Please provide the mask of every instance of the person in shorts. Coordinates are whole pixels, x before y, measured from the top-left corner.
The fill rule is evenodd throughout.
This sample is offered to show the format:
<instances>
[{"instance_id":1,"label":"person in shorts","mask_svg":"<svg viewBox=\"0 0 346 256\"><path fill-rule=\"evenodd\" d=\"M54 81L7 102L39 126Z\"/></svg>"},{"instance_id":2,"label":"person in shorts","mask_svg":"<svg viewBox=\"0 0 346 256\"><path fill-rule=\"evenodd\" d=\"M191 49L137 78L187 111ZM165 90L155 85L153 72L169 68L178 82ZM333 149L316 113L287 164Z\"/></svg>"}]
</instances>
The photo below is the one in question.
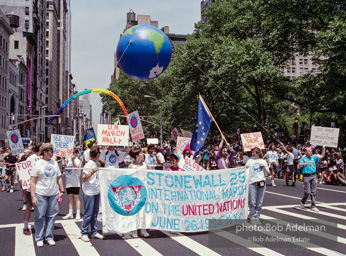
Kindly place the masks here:
<instances>
[{"instance_id":1,"label":"person in shorts","mask_svg":"<svg viewBox=\"0 0 346 256\"><path fill-rule=\"evenodd\" d=\"M72 157L67 159L66 172L66 191L68 196L69 202L69 212L65 217L64 215L63 219L73 219L73 206L75 201L76 207L76 220L77 220L81 219L80 210L81 203L80 202L79 195L80 187L81 169L76 170L76 169L72 170L68 168L81 168L82 163L81 162L78 158L78 148L74 148L73 151L73 155Z\"/></svg>"},{"instance_id":2,"label":"person in shorts","mask_svg":"<svg viewBox=\"0 0 346 256\"><path fill-rule=\"evenodd\" d=\"M5 179L7 184L11 183L11 184L10 188L9 185L7 188L7 192L13 192L13 186L17 184L17 180L15 179L16 175L16 170L15 163L19 162L18 161L17 156L13 155L11 150L9 147L7 150L8 155L4 158L5 161L7 166Z\"/></svg>"}]
</instances>

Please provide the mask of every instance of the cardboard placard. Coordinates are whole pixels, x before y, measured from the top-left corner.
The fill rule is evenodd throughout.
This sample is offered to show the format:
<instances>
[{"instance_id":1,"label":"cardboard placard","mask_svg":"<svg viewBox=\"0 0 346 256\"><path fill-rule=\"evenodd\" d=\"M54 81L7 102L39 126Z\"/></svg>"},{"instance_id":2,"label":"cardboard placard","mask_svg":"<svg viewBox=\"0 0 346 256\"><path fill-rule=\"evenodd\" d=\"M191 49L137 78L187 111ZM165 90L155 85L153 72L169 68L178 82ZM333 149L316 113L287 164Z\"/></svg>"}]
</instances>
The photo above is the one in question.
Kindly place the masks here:
<instances>
[{"instance_id":1,"label":"cardboard placard","mask_svg":"<svg viewBox=\"0 0 346 256\"><path fill-rule=\"evenodd\" d=\"M122 125L102 124L98 124L97 135L97 139L98 145L113 146L128 146L129 134L129 126L127 125Z\"/></svg>"}]
</instances>

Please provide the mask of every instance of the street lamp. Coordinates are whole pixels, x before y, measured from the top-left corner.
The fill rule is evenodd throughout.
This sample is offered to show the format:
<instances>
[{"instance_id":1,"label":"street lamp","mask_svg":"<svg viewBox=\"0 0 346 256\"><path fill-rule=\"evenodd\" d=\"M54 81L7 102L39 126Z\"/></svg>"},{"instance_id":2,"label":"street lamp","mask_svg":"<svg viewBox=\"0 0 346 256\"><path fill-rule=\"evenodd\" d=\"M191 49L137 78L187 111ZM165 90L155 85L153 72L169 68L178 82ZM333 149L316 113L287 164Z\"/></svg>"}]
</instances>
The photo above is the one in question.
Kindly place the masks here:
<instances>
[{"instance_id":1,"label":"street lamp","mask_svg":"<svg viewBox=\"0 0 346 256\"><path fill-rule=\"evenodd\" d=\"M162 123L162 114L160 114L160 147L162 148L163 130ZM157 101L159 100L155 97L150 95L144 95L145 98L152 98L156 100Z\"/></svg>"}]
</instances>

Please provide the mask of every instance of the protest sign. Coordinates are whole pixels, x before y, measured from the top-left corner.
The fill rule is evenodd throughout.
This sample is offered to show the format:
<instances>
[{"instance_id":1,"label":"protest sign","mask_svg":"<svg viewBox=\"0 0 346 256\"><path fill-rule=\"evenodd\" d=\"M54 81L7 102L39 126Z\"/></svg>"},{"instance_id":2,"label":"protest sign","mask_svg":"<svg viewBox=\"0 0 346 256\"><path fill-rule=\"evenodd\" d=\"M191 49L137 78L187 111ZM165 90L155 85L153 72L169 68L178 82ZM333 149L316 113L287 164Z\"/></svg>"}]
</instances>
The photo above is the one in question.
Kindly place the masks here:
<instances>
[{"instance_id":1,"label":"protest sign","mask_svg":"<svg viewBox=\"0 0 346 256\"><path fill-rule=\"evenodd\" d=\"M179 135L179 133L177 129L178 128L176 128L172 130L171 133L172 136L175 142L177 142L177 139Z\"/></svg>"},{"instance_id":2,"label":"protest sign","mask_svg":"<svg viewBox=\"0 0 346 256\"><path fill-rule=\"evenodd\" d=\"M17 130L7 131L7 136L12 153L14 155L18 153L24 153L24 149L20 133L18 129Z\"/></svg>"},{"instance_id":3,"label":"protest sign","mask_svg":"<svg viewBox=\"0 0 346 256\"><path fill-rule=\"evenodd\" d=\"M127 125L120 125L102 124L98 124L97 135L98 146L99 145L118 146L128 146L129 134L129 126Z\"/></svg>"},{"instance_id":4,"label":"protest sign","mask_svg":"<svg viewBox=\"0 0 346 256\"><path fill-rule=\"evenodd\" d=\"M184 137L191 138L192 138L192 133L182 129L180 129Z\"/></svg>"},{"instance_id":5,"label":"protest sign","mask_svg":"<svg viewBox=\"0 0 346 256\"><path fill-rule=\"evenodd\" d=\"M310 144L323 146L324 145L327 147L337 148L338 146L338 141L340 129L339 128L321 127L316 126L312 126L311 129Z\"/></svg>"},{"instance_id":6,"label":"protest sign","mask_svg":"<svg viewBox=\"0 0 346 256\"><path fill-rule=\"evenodd\" d=\"M159 144L158 139L156 138L148 138L147 141L147 145L151 144L155 144L155 145Z\"/></svg>"},{"instance_id":7,"label":"protest sign","mask_svg":"<svg viewBox=\"0 0 346 256\"><path fill-rule=\"evenodd\" d=\"M248 213L248 177L244 167L209 172L175 172L138 169L128 169L125 175L123 169L101 169L99 173L101 194L101 202L103 214L103 234L112 233L124 233L139 229L152 229L182 232L198 232L209 231L209 219L225 219L229 226L247 219Z\"/></svg>"},{"instance_id":8,"label":"protest sign","mask_svg":"<svg viewBox=\"0 0 346 256\"><path fill-rule=\"evenodd\" d=\"M132 141L136 141L142 139L144 139L144 134L141 123L139 113L138 115L138 111L134 111L127 116L127 120L129 125Z\"/></svg>"},{"instance_id":9,"label":"protest sign","mask_svg":"<svg viewBox=\"0 0 346 256\"><path fill-rule=\"evenodd\" d=\"M205 169L201 166L199 164L198 165L196 161L191 158L186 157L184 160L184 164L182 165L182 169L184 169L186 171L205 171Z\"/></svg>"},{"instance_id":10,"label":"protest sign","mask_svg":"<svg viewBox=\"0 0 346 256\"><path fill-rule=\"evenodd\" d=\"M55 156L56 155L62 157L66 157L73 156L74 140L75 139L74 136L52 134L51 137L51 143L53 146Z\"/></svg>"},{"instance_id":11,"label":"protest sign","mask_svg":"<svg viewBox=\"0 0 346 256\"><path fill-rule=\"evenodd\" d=\"M241 138L244 151L244 152L251 151L251 149L255 147L259 147L261 149L265 149L263 139L261 132L257 132L253 133L247 133L241 134Z\"/></svg>"},{"instance_id":12,"label":"protest sign","mask_svg":"<svg viewBox=\"0 0 346 256\"><path fill-rule=\"evenodd\" d=\"M30 177L31 171L36 161L40 160L42 158L38 156L33 158L31 159L33 160L27 160L22 162L16 163L16 169L20 179L22 183L21 183L23 190L31 188L30 187Z\"/></svg>"},{"instance_id":13,"label":"protest sign","mask_svg":"<svg viewBox=\"0 0 346 256\"><path fill-rule=\"evenodd\" d=\"M182 137L178 137L177 140L176 153L180 155L182 155L183 151L186 149L190 149L190 146L191 138Z\"/></svg>"}]
</instances>

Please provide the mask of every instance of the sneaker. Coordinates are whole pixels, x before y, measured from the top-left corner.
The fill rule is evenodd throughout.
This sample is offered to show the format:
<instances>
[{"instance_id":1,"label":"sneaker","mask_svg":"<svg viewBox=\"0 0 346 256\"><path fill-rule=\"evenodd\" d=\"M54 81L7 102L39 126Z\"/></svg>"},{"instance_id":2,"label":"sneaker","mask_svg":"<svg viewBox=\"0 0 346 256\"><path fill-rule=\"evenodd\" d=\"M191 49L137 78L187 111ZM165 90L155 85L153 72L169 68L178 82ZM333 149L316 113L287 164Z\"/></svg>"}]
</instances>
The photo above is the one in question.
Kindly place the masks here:
<instances>
[{"instance_id":1,"label":"sneaker","mask_svg":"<svg viewBox=\"0 0 346 256\"><path fill-rule=\"evenodd\" d=\"M28 228L24 228L23 230L23 234L29 236L31 235L31 233L29 229Z\"/></svg>"},{"instance_id":2,"label":"sneaker","mask_svg":"<svg viewBox=\"0 0 346 256\"><path fill-rule=\"evenodd\" d=\"M67 214L67 215L62 218L64 219L73 219L73 215L71 214Z\"/></svg>"},{"instance_id":3,"label":"sneaker","mask_svg":"<svg viewBox=\"0 0 346 256\"><path fill-rule=\"evenodd\" d=\"M296 186L294 181L292 184L293 188L294 187Z\"/></svg>"},{"instance_id":4,"label":"sneaker","mask_svg":"<svg viewBox=\"0 0 346 256\"><path fill-rule=\"evenodd\" d=\"M135 230L130 233L132 238L138 238L138 235L137 230Z\"/></svg>"},{"instance_id":5,"label":"sneaker","mask_svg":"<svg viewBox=\"0 0 346 256\"><path fill-rule=\"evenodd\" d=\"M81 238L81 240L85 242L89 242L90 241L88 235L82 235Z\"/></svg>"},{"instance_id":6,"label":"sneaker","mask_svg":"<svg viewBox=\"0 0 346 256\"><path fill-rule=\"evenodd\" d=\"M74 219L79 220L81 219L81 216L80 215L76 215L76 218Z\"/></svg>"},{"instance_id":7,"label":"sneaker","mask_svg":"<svg viewBox=\"0 0 346 256\"><path fill-rule=\"evenodd\" d=\"M150 236L146 229L141 229L141 235L146 238L150 237Z\"/></svg>"},{"instance_id":8,"label":"sneaker","mask_svg":"<svg viewBox=\"0 0 346 256\"><path fill-rule=\"evenodd\" d=\"M319 208L313 207L312 206L311 211L316 212L321 212L317 209Z\"/></svg>"},{"instance_id":9,"label":"sneaker","mask_svg":"<svg viewBox=\"0 0 346 256\"><path fill-rule=\"evenodd\" d=\"M44 244L43 241L39 241L38 240L37 245L38 248L43 247Z\"/></svg>"},{"instance_id":10,"label":"sneaker","mask_svg":"<svg viewBox=\"0 0 346 256\"><path fill-rule=\"evenodd\" d=\"M1 189L1 193L2 192L6 191L6 187L4 187Z\"/></svg>"},{"instance_id":11,"label":"sneaker","mask_svg":"<svg viewBox=\"0 0 346 256\"><path fill-rule=\"evenodd\" d=\"M131 237L130 233L129 232L127 233L123 233L119 236L121 236L121 238L126 239L130 239Z\"/></svg>"},{"instance_id":12,"label":"sneaker","mask_svg":"<svg viewBox=\"0 0 346 256\"><path fill-rule=\"evenodd\" d=\"M100 239L100 240L104 239L104 236L98 233L94 234L96 235L91 235L91 238Z\"/></svg>"},{"instance_id":13,"label":"sneaker","mask_svg":"<svg viewBox=\"0 0 346 256\"><path fill-rule=\"evenodd\" d=\"M12 187L10 190L10 193L13 193L14 191Z\"/></svg>"},{"instance_id":14,"label":"sneaker","mask_svg":"<svg viewBox=\"0 0 346 256\"><path fill-rule=\"evenodd\" d=\"M23 204L22 211L25 211L27 207L26 204Z\"/></svg>"},{"instance_id":15,"label":"sneaker","mask_svg":"<svg viewBox=\"0 0 346 256\"><path fill-rule=\"evenodd\" d=\"M271 184L272 187L276 187L276 185L273 180Z\"/></svg>"},{"instance_id":16,"label":"sneaker","mask_svg":"<svg viewBox=\"0 0 346 256\"><path fill-rule=\"evenodd\" d=\"M287 181L285 185L288 186L289 186L289 183Z\"/></svg>"},{"instance_id":17,"label":"sneaker","mask_svg":"<svg viewBox=\"0 0 346 256\"><path fill-rule=\"evenodd\" d=\"M304 209L305 207L303 203L301 202L299 206L293 208L300 210Z\"/></svg>"},{"instance_id":18,"label":"sneaker","mask_svg":"<svg viewBox=\"0 0 346 256\"><path fill-rule=\"evenodd\" d=\"M56 243L55 242L52 238L51 240L47 240L47 243L51 246L55 246Z\"/></svg>"}]
</instances>

